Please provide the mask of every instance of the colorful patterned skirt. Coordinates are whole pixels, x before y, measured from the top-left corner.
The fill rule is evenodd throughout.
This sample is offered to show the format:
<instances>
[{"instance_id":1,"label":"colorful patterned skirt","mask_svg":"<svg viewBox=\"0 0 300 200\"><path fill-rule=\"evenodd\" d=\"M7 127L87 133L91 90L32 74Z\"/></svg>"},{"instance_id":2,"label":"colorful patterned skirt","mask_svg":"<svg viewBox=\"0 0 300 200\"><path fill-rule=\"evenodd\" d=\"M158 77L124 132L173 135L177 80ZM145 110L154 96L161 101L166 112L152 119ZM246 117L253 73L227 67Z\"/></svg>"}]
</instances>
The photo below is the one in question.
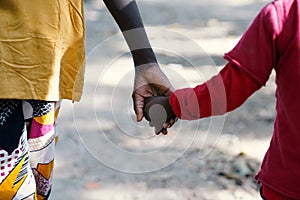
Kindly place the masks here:
<instances>
[{"instance_id":1,"label":"colorful patterned skirt","mask_svg":"<svg viewBox=\"0 0 300 200\"><path fill-rule=\"evenodd\" d=\"M32 200L48 199L51 190L52 180L52 174L54 163L54 154L57 137L55 133L55 124L61 102L52 102L33 100L7 100L1 99L0 102L0 199L3 200Z\"/></svg>"}]
</instances>

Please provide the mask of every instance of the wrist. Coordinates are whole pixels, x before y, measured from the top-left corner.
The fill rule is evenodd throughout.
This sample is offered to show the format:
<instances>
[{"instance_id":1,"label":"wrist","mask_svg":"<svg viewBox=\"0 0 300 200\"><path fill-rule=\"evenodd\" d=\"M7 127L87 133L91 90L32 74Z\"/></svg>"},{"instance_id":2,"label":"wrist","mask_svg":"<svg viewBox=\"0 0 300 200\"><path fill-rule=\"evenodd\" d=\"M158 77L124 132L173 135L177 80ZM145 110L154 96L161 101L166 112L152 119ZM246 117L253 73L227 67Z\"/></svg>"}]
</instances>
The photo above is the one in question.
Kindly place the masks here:
<instances>
[{"instance_id":1,"label":"wrist","mask_svg":"<svg viewBox=\"0 0 300 200\"><path fill-rule=\"evenodd\" d=\"M144 48L142 49L138 49L131 51L131 52L134 62L135 67L138 67L146 64L155 63L157 64L157 60L153 51L152 48Z\"/></svg>"}]
</instances>

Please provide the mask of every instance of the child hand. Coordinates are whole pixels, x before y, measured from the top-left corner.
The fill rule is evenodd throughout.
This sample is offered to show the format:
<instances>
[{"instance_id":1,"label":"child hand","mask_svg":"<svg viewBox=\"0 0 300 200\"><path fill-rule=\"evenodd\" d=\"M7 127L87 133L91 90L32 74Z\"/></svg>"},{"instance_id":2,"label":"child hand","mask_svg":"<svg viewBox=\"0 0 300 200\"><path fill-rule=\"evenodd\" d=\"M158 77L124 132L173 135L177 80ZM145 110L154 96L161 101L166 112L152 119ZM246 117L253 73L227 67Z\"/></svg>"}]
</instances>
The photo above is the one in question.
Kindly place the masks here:
<instances>
[{"instance_id":1,"label":"child hand","mask_svg":"<svg viewBox=\"0 0 300 200\"><path fill-rule=\"evenodd\" d=\"M151 123L148 124L152 127L155 127L155 134L157 134L162 133L166 135L168 131L167 132L167 128L171 127L174 124L176 120L176 116L173 112L171 105L169 103L169 97L165 96L154 96L145 99L144 110L144 115L146 119Z\"/></svg>"}]
</instances>

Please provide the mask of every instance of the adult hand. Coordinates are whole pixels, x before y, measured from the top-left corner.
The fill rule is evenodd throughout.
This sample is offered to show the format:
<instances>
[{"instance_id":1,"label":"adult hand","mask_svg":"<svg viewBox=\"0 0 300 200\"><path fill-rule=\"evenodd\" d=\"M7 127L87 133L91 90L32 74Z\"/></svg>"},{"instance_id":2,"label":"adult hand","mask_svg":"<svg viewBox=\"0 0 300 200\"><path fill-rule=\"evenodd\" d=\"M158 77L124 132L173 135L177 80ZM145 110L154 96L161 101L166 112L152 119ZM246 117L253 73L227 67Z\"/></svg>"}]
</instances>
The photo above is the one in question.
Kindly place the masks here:
<instances>
[{"instance_id":1,"label":"adult hand","mask_svg":"<svg viewBox=\"0 0 300 200\"><path fill-rule=\"evenodd\" d=\"M135 114L136 114L136 119L139 123L140 122L144 116L143 111L146 97L159 96L169 96L172 92L174 90L173 87L166 76L165 75L161 70L157 63L150 63L148 64L140 65L135 68L135 74L134 89L132 97L133 97ZM167 123L163 126L167 127L172 124Z\"/></svg>"}]
</instances>

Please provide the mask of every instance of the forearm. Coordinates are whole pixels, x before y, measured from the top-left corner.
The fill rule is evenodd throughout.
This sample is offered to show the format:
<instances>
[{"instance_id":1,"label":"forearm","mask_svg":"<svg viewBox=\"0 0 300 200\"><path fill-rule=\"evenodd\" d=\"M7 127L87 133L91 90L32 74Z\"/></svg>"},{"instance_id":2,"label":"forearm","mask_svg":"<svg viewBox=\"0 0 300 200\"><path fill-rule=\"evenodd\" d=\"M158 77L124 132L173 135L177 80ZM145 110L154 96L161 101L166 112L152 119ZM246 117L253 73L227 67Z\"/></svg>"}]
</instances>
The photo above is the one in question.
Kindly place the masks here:
<instances>
[{"instance_id":1,"label":"forearm","mask_svg":"<svg viewBox=\"0 0 300 200\"><path fill-rule=\"evenodd\" d=\"M133 0L104 0L104 2L117 23L119 27L122 32L132 54L134 61L136 67L143 64L152 63L156 63L157 61L148 39L139 10L135 1Z\"/></svg>"},{"instance_id":2,"label":"forearm","mask_svg":"<svg viewBox=\"0 0 300 200\"><path fill-rule=\"evenodd\" d=\"M231 111L240 106L245 102L247 98L260 88L261 86L259 85L244 72L238 69L229 62L221 71L219 74L213 77L205 83L198 86L194 88L188 88L175 91L170 97L170 103L174 112L179 118L189 120L193 120L201 118L206 117L225 114L227 112Z\"/></svg>"}]
</instances>

